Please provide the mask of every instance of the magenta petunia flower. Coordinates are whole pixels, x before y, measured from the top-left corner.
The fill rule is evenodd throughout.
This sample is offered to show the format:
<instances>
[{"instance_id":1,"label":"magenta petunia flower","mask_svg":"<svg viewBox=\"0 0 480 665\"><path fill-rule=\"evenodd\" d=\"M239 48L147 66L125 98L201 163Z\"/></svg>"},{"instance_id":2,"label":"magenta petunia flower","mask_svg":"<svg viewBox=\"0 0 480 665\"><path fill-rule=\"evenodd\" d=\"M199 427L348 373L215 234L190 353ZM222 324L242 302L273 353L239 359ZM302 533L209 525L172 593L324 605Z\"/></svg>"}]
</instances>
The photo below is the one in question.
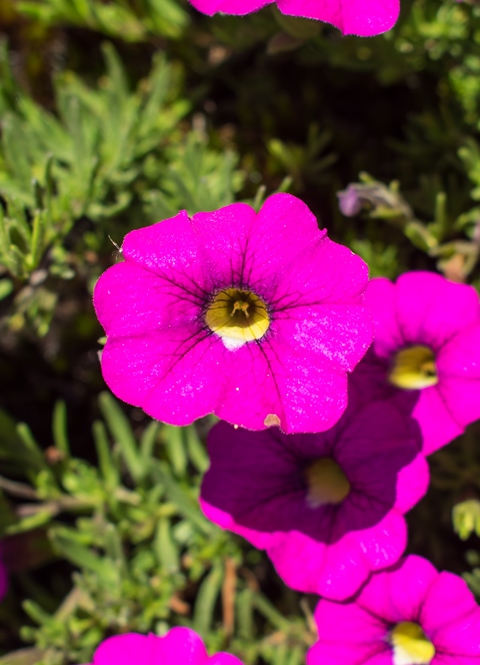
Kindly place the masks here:
<instances>
[{"instance_id":1,"label":"magenta petunia flower","mask_svg":"<svg viewBox=\"0 0 480 665\"><path fill-rule=\"evenodd\" d=\"M366 399L390 396L405 413L410 413L418 423L424 440L423 451L428 455L447 443L463 432L466 426L480 417L480 311L478 295L472 287L451 282L438 274L426 272L412 272L401 275L395 284L384 278L373 279L368 285L366 301L374 320L374 342L371 349L352 377L352 383Z\"/></svg>"},{"instance_id":2,"label":"magenta petunia flower","mask_svg":"<svg viewBox=\"0 0 480 665\"><path fill-rule=\"evenodd\" d=\"M339 29L344 35L351 34L367 37L377 35L387 31L392 28L398 18L400 7L399 0L349 0L345 3L338 0L276 0L279 10L286 15L315 19L331 24ZM272 0L190 0L191 4L198 10L211 16L216 13L222 13L236 15L244 15L255 11L274 1Z\"/></svg>"},{"instance_id":3,"label":"magenta petunia flower","mask_svg":"<svg viewBox=\"0 0 480 665\"><path fill-rule=\"evenodd\" d=\"M319 640L307 653L306 665L340 664L345 665L478 665L480 661L480 610L466 584L459 576L446 572L439 572L425 559L413 555L405 558L391 569L374 575L350 603L336 603L321 599L314 614L319 632Z\"/></svg>"},{"instance_id":4,"label":"magenta petunia flower","mask_svg":"<svg viewBox=\"0 0 480 665\"><path fill-rule=\"evenodd\" d=\"M242 535L257 547L266 551L283 580L292 588L341 600L354 594L372 571L384 568L396 562L403 553L406 545L406 527L404 515L426 492L429 478L428 467L412 431L411 422L388 401L372 403L358 410L352 402L336 426L326 433L285 435L276 428L261 432L250 432L222 423L215 425L207 438L211 464L203 480L200 503L206 516L221 527Z\"/></svg>"},{"instance_id":5,"label":"magenta petunia flower","mask_svg":"<svg viewBox=\"0 0 480 665\"><path fill-rule=\"evenodd\" d=\"M242 665L241 661L234 656L227 653L217 653L209 658L200 636L191 629L179 627L171 629L164 637L159 637L152 634L146 635L131 633L111 637L102 642L94 653L92 665L142 665Z\"/></svg>"},{"instance_id":6,"label":"magenta petunia flower","mask_svg":"<svg viewBox=\"0 0 480 665\"><path fill-rule=\"evenodd\" d=\"M336 423L346 405L347 375L364 354L371 340L370 314L362 303L368 278L366 264L348 249L329 240L306 205L289 194L276 194L267 199L258 215L249 205L239 203L189 218L184 210L171 219L128 233L122 247L124 261L109 268L98 280L94 293L94 306L108 337L101 359L104 379L115 394L128 403L142 407L150 416L177 425L185 425L211 412L226 420L256 430L278 422L284 431L321 431Z\"/></svg>"}]
</instances>

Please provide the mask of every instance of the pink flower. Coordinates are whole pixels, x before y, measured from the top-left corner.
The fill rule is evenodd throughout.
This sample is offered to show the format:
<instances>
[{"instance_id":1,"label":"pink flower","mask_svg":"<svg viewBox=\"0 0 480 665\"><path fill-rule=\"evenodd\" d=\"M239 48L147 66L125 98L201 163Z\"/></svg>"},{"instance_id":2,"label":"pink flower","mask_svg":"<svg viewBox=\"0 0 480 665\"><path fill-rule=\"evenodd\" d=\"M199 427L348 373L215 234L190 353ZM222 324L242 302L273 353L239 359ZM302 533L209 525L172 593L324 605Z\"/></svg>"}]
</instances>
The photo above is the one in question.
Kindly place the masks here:
<instances>
[{"instance_id":1,"label":"pink flower","mask_svg":"<svg viewBox=\"0 0 480 665\"><path fill-rule=\"evenodd\" d=\"M480 610L466 584L459 576L446 572L439 572L426 560L417 556L408 556L394 567L384 572L374 574L352 602L341 604L321 599L316 609L315 618L319 631L319 640L307 654L306 665L327 665L340 663L344 665L474 665L480 663Z\"/></svg>"},{"instance_id":2,"label":"pink flower","mask_svg":"<svg viewBox=\"0 0 480 665\"><path fill-rule=\"evenodd\" d=\"M406 525L403 515L425 494L429 481L428 467L410 427L410 421L388 402L374 402L357 411L352 403L338 424L327 432L318 434L284 435L277 428L255 433L235 428L223 422L212 428L208 440L211 465L204 478L200 502L206 516L221 527L242 535L255 546L266 551L283 580L292 588L341 600L354 594L372 571L384 568L396 562L403 553L406 545Z\"/></svg>"},{"instance_id":3,"label":"pink flower","mask_svg":"<svg viewBox=\"0 0 480 665\"><path fill-rule=\"evenodd\" d=\"M380 34L390 29L395 23L398 17L400 8L398 0L351 0L344 2L337 0L276 0L278 8L283 14L320 20L332 24L345 34L353 34L366 37ZM192 5L200 11L211 16L218 12L237 15L244 15L257 10L272 2L272 0L190 0Z\"/></svg>"},{"instance_id":4,"label":"pink flower","mask_svg":"<svg viewBox=\"0 0 480 665\"><path fill-rule=\"evenodd\" d=\"M366 398L392 397L400 409L409 414L418 422L424 441L423 452L428 455L461 434L467 425L480 417L480 311L478 295L472 287L451 282L438 274L426 272L412 272L401 275L395 284L384 278L374 279L368 284L366 302L371 310L374 321L374 342L371 349L352 377L352 382Z\"/></svg>"},{"instance_id":5,"label":"pink flower","mask_svg":"<svg viewBox=\"0 0 480 665\"><path fill-rule=\"evenodd\" d=\"M8 590L8 576L7 569L0 559L0 602L4 597Z\"/></svg>"},{"instance_id":6,"label":"pink flower","mask_svg":"<svg viewBox=\"0 0 480 665\"><path fill-rule=\"evenodd\" d=\"M276 194L267 199L258 215L249 205L238 203L207 213L197 213L190 219L185 211L160 223L128 233L122 247L124 262L112 266L101 276L94 290L94 305L108 337L101 359L104 379L115 394L128 403L141 407L152 417L177 425L185 425L211 412L228 421L256 430L278 422L284 431L320 431L334 425L346 406L347 376L365 352L371 340L370 315L362 303L368 277L366 264L348 249L328 239L305 204L289 194Z\"/></svg>"},{"instance_id":7,"label":"pink flower","mask_svg":"<svg viewBox=\"0 0 480 665\"><path fill-rule=\"evenodd\" d=\"M92 665L155 665L242 665L241 661L234 656L227 653L217 653L209 658L200 636L191 629L180 627L171 629L164 637L158 637L152 634L146 635L131 633L111 637L101 643L95 652Z\"/></svg>"}]
</instances>

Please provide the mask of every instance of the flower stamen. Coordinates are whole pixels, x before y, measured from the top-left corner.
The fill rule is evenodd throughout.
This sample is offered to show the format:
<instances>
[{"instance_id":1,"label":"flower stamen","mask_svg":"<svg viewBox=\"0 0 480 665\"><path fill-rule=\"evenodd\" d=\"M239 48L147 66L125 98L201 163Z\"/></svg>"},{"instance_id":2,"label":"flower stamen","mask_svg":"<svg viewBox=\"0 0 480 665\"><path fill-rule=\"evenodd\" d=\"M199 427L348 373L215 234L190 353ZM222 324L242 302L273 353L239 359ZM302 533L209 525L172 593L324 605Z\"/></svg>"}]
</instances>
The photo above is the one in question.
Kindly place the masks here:
<instances>
[{"instance_id":1,"label":"flower stamen","mask_svg":"<svg viewBox=\"0 0 480 665\"><path fill-rule=\"evenodd\" d=\"M393 661L394 665L429 665L435 655L435 648L419 625L413 622L399 622L393 629L390 634L390 642L393 648Z\"/></svg>"},{"instance_id":2,"label":"flower stamen","mask_svg":"<svg viewBox=\"0 0 480 665\"><path fill-rule=\"evenodd\" d=\"M417 390L433 386L437 384L439 379L435 362L435 357L432 351L429 347L422 345L418 345L405 348L397 352L393 358L392 366L388 378L389 382L396 387L406 390Z\"/></svg>"}]
</instances>

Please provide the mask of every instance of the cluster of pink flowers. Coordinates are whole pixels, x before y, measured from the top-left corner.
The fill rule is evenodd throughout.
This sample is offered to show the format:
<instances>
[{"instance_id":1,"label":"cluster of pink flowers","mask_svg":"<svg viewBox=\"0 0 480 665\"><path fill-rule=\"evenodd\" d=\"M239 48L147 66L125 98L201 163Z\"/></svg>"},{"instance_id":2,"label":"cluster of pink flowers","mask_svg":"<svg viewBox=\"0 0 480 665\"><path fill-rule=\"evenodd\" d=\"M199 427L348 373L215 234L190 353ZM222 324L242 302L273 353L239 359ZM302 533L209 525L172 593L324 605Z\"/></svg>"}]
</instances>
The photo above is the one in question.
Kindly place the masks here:
<instances>
[{"instance_id":1,"label":"cluster of pink flowers","mask_svg":"<svg viewBox=\"0 0 480 665\"><path fill-rule=\"evenodd\" d=\"M94 305L108 338L101 359L104 379L117 396L165 422L181 426L212 412L224 420L211 429L207 442L211 465L203 480L200 503L206 516L221 527L236 532L267 553L283 580L293 588L322 596L316 614L320 639L308 655L307 664L378 665L480 665L480 610L462 579L437 570L418 556L403 557L407 543L406 513L425 495L430 481L426 457L464 431L466 425L480 417L480 302L474 289L425 271L403 274L395 284L384 278L369 281L365 263L348 249L329 240L306 205L289 194L276 194L267 200L258 214L244 203L188 217L187 212L127 235L122 247L124 261L109 268L95 285ZM164 638L125 636L150 650L149 663L160 663L159 655L180 632ZM204 655L193 658L200 664L207 657L196 636L180 633ZM209 661L234 665L227 655L217 655ZM104 665L102 647L93 664Z\"/></svg>"},{"instance_id":2,"label":"cluster of pink flowers","mask_svg":"<svg viewBox=\"0 0 480 665\"><path fill-rule=\"evenodd\" d=\"M389 30L395 23L398 17L400 8L399 0L348 0L347 2L339 0L276 0L277 7L283 14L319 20L331 24L346 34L353 34L365 37L377 35ZM244 15L255 11L273 2L275 0L190 0L192 5L200 11L211 16L216 13L222 13L236 15Z\"/></svg>"}]
</instances>

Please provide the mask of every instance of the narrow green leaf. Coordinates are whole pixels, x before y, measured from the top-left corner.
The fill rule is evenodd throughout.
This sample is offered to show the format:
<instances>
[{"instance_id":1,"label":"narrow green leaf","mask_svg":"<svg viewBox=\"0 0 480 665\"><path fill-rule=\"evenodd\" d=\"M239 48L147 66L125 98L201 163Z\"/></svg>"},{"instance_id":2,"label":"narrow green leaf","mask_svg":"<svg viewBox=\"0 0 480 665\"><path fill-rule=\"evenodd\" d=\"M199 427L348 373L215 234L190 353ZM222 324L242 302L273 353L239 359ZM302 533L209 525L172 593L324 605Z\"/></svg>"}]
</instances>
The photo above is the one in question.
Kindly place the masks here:
<instances>
[{"instance_id":1,"label":"narrow green leaf","mask_svg":"<svg viewBox=\"0 0 480 665\"><path fill-rule=\"evenodd\" d=\"M216 562L204 580L199 588L195 604L193 620L193 629L205 638L212 628L213 616L216 602L220 592L223 576L223 567L220 562Z\"/></svg>"},{"instance_id":2,"label":"narrow green leaf","mask_svg":"<svg viewBox=\"0 0 480 665\"><path fill-rule=\"evenodd\" d=\"M117 402L110 393L104 392L99 395L99 403L100 409L111 433L120 448L122 456L133 479L138 482L143 478L145 470L143 467L142 460L137 444L128 420Z\"/></svg>"},{"instance_id":3,"label":"narrow green leaf","mask_svg":"<svg viewBox=\"0 0 480 665\"><path fill-rule=\"evenodd\" d=\"M70 455L70 450L67 429L67 418L66 405L63 400L57 400L54 407L52 428L55 447L64 453L68 458Z\"/></svg>"},{"instance_id":4,"label":"narrow green leaf","mask_svg":"<svg viewBox=\"0 0 480 665\"><path fill-rule=\"evenodd\" d=\"M120 485L119 471L117 465L111 454L107 433L104 423L97 419L93 424L92 428L101 474L105 480L105 484L107 491L112 492Z\"/></svg>"},{"instance_id":5,"label":"narrow green leaf","mask_svg":"<svg viewBox=\"0 0 480 665\"><path fill-rule=\"evenodd\" d=\"M154 544L155 551L159 562L164 568L167 573L172 573L178 571L179 567L179 552L171 533L170 524L170 520L166 517L161 517L159 520L156 532Z\"/></svg>"}]
</instances>

